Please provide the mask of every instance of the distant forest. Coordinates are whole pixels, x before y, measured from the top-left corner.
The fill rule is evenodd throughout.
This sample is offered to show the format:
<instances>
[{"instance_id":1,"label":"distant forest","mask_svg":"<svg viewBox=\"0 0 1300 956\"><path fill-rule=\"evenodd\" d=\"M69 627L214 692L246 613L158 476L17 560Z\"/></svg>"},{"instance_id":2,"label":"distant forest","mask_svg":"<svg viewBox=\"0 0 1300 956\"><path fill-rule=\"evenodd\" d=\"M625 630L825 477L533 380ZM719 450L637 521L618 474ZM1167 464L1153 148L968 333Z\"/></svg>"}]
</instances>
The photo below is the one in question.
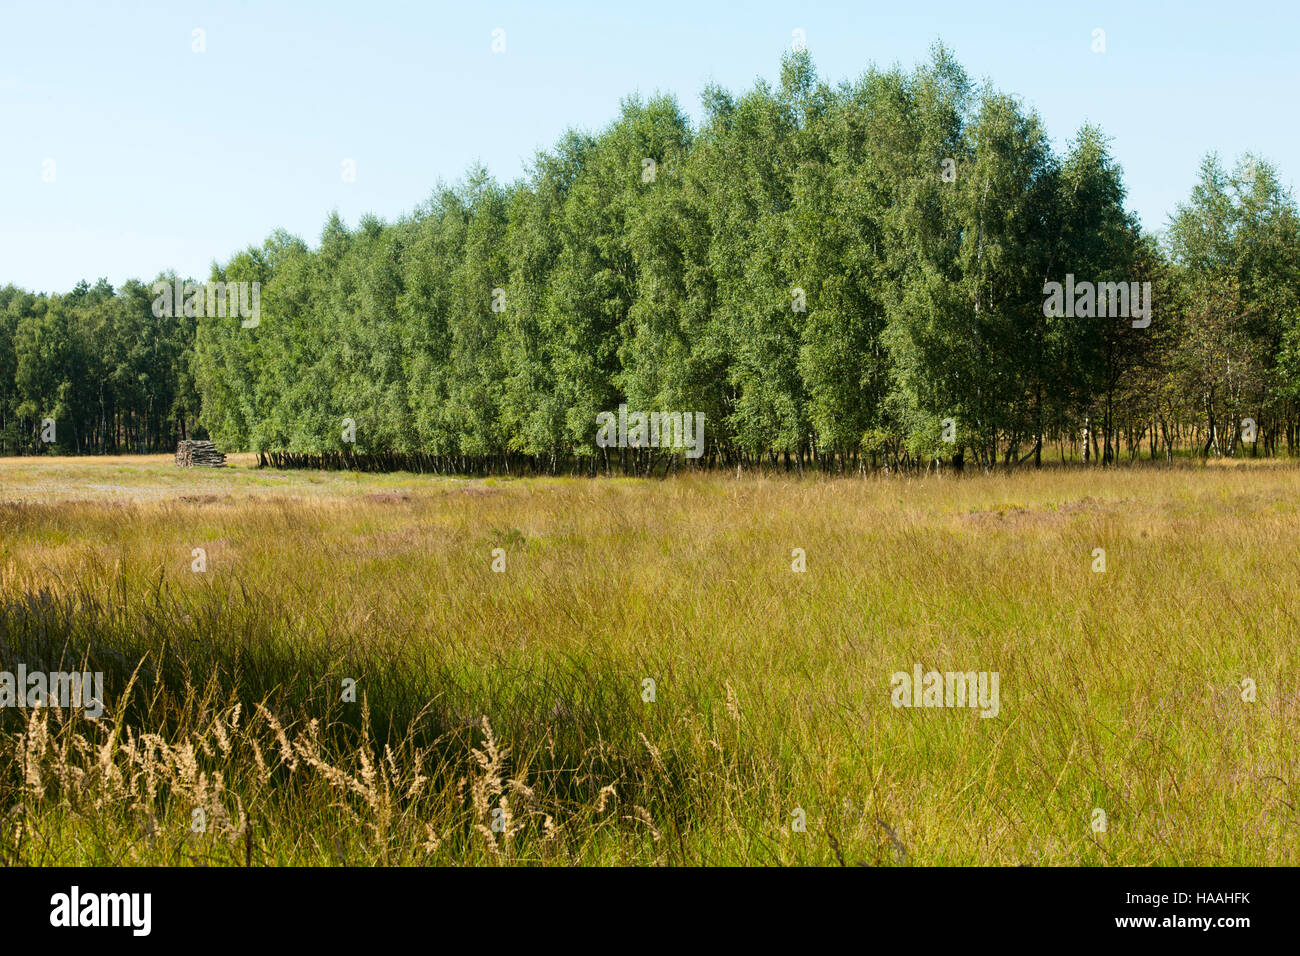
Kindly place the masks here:
<instances>
[{"instance_id":1,"label":"distant forest","mask_svg":"<svg viewBox=\"0 0 1300 956\"><path fill-rule=\"evenodd\" d=\"M616 120L596 135L571 131L507 186L477 168L396 223L365 216L352 231L332 215L315 249L283 231L213 267L208 282L260 282L260 318L252 328L231 317L155 316L152 283L86 284L59 296L0 288L0 454L159 452L195 435L275 464L484 472L635 470L739 465L840 470L925 467L932 462L1010 466L1064 459L1100 464L1181 455L1300 455L1300 228L1295 201L1268 161L1246 154L1229 169L1214 155L1203 159L1198 183L1158 237L1144 232L1126 207L1123 177L1102 131L1087 125L1055 152L1038 115L1015 97L973 82L941 45L916 69L875 70L836 87L819 80L806 51L785 57L778 86L760 82L741 96L708 87L698 128L669 96L626 99ZM696 460L669 448L597 448L597 414L618 409L705 413L705 454ZM1046 307L1048 283L1151 283L1149 325L1087 301L1063 316Z\"/></svg>"}]
</instances>

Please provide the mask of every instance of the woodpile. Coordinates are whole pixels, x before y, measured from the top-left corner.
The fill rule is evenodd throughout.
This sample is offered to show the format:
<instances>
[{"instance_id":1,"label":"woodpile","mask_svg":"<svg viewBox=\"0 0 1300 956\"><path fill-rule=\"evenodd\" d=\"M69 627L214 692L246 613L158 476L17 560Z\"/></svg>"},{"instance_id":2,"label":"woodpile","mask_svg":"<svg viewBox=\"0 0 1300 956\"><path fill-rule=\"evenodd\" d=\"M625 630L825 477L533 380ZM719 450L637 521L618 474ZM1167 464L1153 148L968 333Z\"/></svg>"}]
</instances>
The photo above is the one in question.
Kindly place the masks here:
<instances>
[{"instance_id":1,"label":"woodpile","mask_svg":"<svg viewBox=\"0 0 1300 956\"><path fill-rule=\"evenodd\" d=\"M176 465L181 466L224 467L226 455L217 450L213 442L200 440L185 440L178 444L175 456Z\"/></svg>"}]
</instances>

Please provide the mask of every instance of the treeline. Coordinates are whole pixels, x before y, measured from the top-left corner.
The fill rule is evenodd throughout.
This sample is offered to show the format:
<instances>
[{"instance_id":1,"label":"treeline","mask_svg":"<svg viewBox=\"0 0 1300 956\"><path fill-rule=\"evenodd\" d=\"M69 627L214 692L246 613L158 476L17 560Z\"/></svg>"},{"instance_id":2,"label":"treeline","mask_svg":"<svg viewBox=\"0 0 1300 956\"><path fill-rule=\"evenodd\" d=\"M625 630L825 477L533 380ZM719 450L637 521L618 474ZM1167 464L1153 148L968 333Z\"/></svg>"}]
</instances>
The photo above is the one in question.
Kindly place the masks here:
<instances>
[{"instance_id":1,"label":"treeline","mask_svg":"<svg viewBox=\"0 0 1300 956\"><path fill-rule=\"evenodd\" d=\"M103 279L91 287L84 281L66 295L32 295L11 285L0 288L0 456L44 452L81 453L144 453L174 450L177 441L194 431L200 407L191 370L195 329L194 319L156 318L149 289L134 280L116 291Z\"/></svg>"},{"instance_id":2,"label":"treeline","mask_svg":"<svg viewBox=\"0 0 1300 956\"><path fill-rule=\"evenodd\" d=\"M1295 203L1269 164L1247 157L1229 172L1212 156L1161 240L1142 232L1125 206L1123 178L1100 129L1085 127L1058 154L1037 116L1013 97L972 83L946 50L915 70L875 70L835 88L817 79L806 52L787 56L776 88L760 83L740 97L709 87L697 129L668 97L627 100L615 122L596 136L572 132L536 158L525 179L502 186L479 168L395 224L365 217L353 231L332 216L316 249L283 232L213 268L211 281L261 283L261 317L251 328L234 319L197 317L192 356L175 354L202 400L201 422L222 449L257 451L268 464L477 472L676 468L746 464L839 470L918 467L934 460L1014 465L1053 456L1102 463L1142 456L1241 454L1245 435L1251 454L1293 453L1300 436L1300 233ZM704 456L663 448L597 447L597 414L628 409L705 413ZM1044 306L1048 283L1151 285L1151 315L1100 314L1094 298L1061 316ZM188 386L177 387L156 428L193 428ZM28 419L42 403L22 397Z\"/></svg>"}]
</instances>

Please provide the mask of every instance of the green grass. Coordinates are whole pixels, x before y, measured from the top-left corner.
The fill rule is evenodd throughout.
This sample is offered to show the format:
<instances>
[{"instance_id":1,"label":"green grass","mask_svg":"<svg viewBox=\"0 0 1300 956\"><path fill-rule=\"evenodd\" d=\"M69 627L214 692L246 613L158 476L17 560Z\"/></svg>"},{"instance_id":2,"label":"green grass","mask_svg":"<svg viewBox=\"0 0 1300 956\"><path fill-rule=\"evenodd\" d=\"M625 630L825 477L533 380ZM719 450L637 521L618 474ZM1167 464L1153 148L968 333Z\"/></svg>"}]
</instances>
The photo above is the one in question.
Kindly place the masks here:
<instances>
[{"instance_id":1,"label":"green grass","mask_svg":"<svg viewBox=\"0 0 1300 956\"><path fill-rule=\"evenodd\" d=\"M470 481L399 475L280 473L253 469L183 470L157 458L0 460L0 652L5 668L103 670L109 705L100 721L56 711L5 710L0 767L3 860L21 864L202 863L968 864L1294 864L1300 861L1296 586L1300 579L1300 470L1283 463L1027 471L989 476L849 479L698 476L663 481L546 479ZM899 709L890 705L891 673L924 669L999 672L1000 714L989 720L970 709ZM807 573L791 572L792 548L806 549ZM207 572L191 572L192 549L206 549ZM1106 549L1106 573L1092 572L1093 548ZM492 572L493 548L505 549L506 571ZM341 700L344 679L356 680L356 702ZM1106 811L1106 832L1092 829L1094 809ZM1256 700L1242 700L1244 678L1256 682ZM655 680L655 701L642 700L644 679Z\"/></svg>"}]
</instances>

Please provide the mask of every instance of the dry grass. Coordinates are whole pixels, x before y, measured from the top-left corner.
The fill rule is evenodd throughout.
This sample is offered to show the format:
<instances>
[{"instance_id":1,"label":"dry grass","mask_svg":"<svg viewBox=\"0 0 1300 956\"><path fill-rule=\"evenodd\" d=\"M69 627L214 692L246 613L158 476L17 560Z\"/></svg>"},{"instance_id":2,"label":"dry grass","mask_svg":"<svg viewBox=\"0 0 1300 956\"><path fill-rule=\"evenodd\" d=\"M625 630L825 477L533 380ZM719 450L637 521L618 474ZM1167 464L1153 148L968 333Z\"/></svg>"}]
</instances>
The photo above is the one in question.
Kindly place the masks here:
<instances>
[{"instance_id":1,"label":"dry grass","mask_svg":"<svg viewBox=\"0 0 1300 956\"><path fill-rule=\"evenodd\" d=\"M796 863L1297 864L1300 689L1294 595L1300 576L1300 471L1290 464L1027 472L996 476L786 480L773 477L483 481L258 471L236 455L231 470L182 470L155 458L0 460L0 652L5 668L104 670L109 708L98 722L59 712L6 710L0 765L0 852L7 863ZM935 670L998 671L1002 706L995 720L966 709L894 709L888 678L918 662ZM806 549L807 573L791 572L791 549ZM192 549L206 549L207 572L191 572ZM491 572L493 548L506 550L506 572ZM1107 572L1091 572L1096 547L1106 549ZM1106 810L1107 832L1090 827L1094 807ZM806 811L807 832L791 831L795 808ZM356 702L341 700L344 679L356 680ZM1257 699L1242 701L1242 679L1256 681ZM642 701L643 679L656 681L654 703Z\"/></svg>"}]
</instances>

